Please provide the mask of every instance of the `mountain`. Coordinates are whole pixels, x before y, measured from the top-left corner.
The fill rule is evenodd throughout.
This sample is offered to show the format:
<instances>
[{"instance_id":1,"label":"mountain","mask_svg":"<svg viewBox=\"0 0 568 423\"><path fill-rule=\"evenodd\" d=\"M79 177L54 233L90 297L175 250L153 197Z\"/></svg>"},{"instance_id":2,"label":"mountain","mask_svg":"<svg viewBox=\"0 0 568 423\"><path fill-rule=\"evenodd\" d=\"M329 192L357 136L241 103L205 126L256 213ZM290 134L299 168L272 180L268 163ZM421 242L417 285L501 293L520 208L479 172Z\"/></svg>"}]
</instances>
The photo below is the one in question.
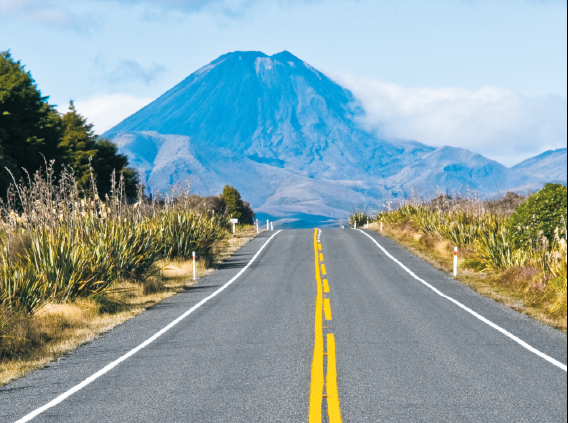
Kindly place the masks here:
<instances>
[{"instance_id":1,"label":"mountain","mask_svg":"<svg viewBox=\"0 0 568 423\"><path fill-rule=\"evenodd\" d=\"M426 155L419 162L407 167L397 174L386 180L393 186L400 185L404 192L414 191L423 194L429 192L433 195L438 191L459 191L469 190L484 194L497 194L506 190L526 192L535 190L542 186L542 182L527 174L511 170L497 162L466 149L444 146Z\"/></svg>"},{"instance_id":2,"label":"mountain","mask_svg":"<svg viewBox=\"0 0 568 423\"><path fill-rule=\"evenodd\" d=\"M544 180L546 182L560 182L566 184L567 182L567 151L566 147L561 149L553 150L549 150L537 156L527 159L511 168L513 169L522 172L528 175L532 175Z\"/></svg>"},{"instance_id":3,"label":"mountain","mask_svg":"<svg viewBox=\"0 0 568 423\"><path fill-rule=\"evenodd\" d=\"M224 55L197 71L153 102L113 128L103 135L112 138L121 133L135 131L154 131L161 134L185 135L210 147L225 149L254 161L276 167L292 169L311 177L334 179L359 178L368 176L389 177L414 160L413 154L400 155L401 150L361 128L356 120L364 115L351 93L287 51L269 57L260 52L235 52Z\"/></svg>"},{"instance_id":4,"label":"mountain","mask_svg":"<svg viewBox=\"0 0 568 423\"><path fill-rule=\"evenodd\" d=\"M539 178L504 166L466 150L445 147L438 149L413 141L383 139L361 126L365 113L351 93L309 65L287 51L269 57L262 52L232 52L224 55L195 72L156 100L102 135L112 139L138 170L150 192L165 191L175 182L191 178L193 192L203 195L219 194L226 183L235 186L257 212L292 219L309 216L344 218L355 208L376 209L388 199L407 197L417 190L422 195L440 189L478 189L480 195L492 195L509 189L524 190L543 184Z\"/></svg>"}]
</instances>

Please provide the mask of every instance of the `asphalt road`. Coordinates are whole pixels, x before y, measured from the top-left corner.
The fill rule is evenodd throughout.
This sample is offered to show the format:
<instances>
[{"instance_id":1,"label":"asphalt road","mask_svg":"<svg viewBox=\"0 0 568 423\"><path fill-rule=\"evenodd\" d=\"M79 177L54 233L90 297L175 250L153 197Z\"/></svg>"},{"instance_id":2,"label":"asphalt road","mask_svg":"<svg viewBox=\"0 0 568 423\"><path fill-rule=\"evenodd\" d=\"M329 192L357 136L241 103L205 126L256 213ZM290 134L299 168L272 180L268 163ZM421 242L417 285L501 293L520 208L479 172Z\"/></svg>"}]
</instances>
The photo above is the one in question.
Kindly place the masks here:
<instances>
[{"instance_id":1,"label":"asphalt road","mask_svg":"<svg viewBox=\"0 0 568 423\"><path fill-rule=\"evenodd\" d=\"M567 422L567 388L565 371L522 346L418 281L377 247L361 230L324 229L321 233L321 255L315 259L322 265L322 277L328 281L329 292L323 294L331 309L331 320L324 319L323 335L334 333L339 404L343 422ZM47 422L308 422L313 374L316 285L314 262L314 230L283 230L272 239L235 281L156 339L62 401L38 414L32 421ZM218 271L200 280L199 285L167 300L63 358L0 389L0 422L15 422L77 386L112 362L127 354L236 276L275 232L265 232L246 245ZM391 241L375 233L367 232L410 270L432 286L564 365L567 361L566 336L471 291ZM322 421L327 421L325 396Z\"/></svg>"}]
</instances>

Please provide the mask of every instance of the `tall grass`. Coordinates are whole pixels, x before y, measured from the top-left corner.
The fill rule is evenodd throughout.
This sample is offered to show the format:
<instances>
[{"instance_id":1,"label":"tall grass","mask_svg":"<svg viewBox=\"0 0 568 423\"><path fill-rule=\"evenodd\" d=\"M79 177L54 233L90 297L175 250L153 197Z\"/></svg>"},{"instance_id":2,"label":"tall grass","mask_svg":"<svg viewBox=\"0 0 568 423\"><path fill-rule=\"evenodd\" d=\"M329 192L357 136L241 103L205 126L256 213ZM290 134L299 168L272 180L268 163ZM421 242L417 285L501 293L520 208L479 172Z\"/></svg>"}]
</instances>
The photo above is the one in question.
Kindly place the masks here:
<instances>
[{"instance_id":1,"label":"tall grass","mask_svg":"<svg viewBox=\"0 0 568 423\"><path fill-rule=\"evenodd\" d=\"M52 163L43 174L39 172L24 181L13 185L0 209L0 306L32 313L46 301L59 302L73 298L94 296L112 287L115 282L126 279L138 281L158 258L190 257L194 250L199 255L208 256L216 242L227 236L228 224L225 217L195 212L183 199L185 192L177 192L169 196L155 196L153 201L146 199L141 192L136 204L129 204L125 198L123 180L113 177L111 195L103 199L99 198L93 179L90 192L80 192L71 169L65 169L56 181Z\"/></svg>"},{"instance_id":2,"label":"tall grass","mask_svg":"<svg viewBox=\"0 0 568 423\"><path fill-rule=\"evenodd\" d=\"M476 198L461 198L453 199L448 196L441 196L429 201L410 200L393 205L389 204L386 210L377 214L375 221L381 220L394 225L406 224L411 226L420 233L448 241L455 246L465 248L470 252L463 265L479 272L502 272L512 268L534 268L540 270L537 276L543 284L543 296L551 302L550 312L566 312L566 281L567 253L566 228L557 228L552 239L542 237L532 245L519 246L514 243L507 229L507 224L510 214L515 211L512 205L520 203L520 197L516 195L508 195L505 199L490 201L483 201Z\"/></svg>"}]
</instances>

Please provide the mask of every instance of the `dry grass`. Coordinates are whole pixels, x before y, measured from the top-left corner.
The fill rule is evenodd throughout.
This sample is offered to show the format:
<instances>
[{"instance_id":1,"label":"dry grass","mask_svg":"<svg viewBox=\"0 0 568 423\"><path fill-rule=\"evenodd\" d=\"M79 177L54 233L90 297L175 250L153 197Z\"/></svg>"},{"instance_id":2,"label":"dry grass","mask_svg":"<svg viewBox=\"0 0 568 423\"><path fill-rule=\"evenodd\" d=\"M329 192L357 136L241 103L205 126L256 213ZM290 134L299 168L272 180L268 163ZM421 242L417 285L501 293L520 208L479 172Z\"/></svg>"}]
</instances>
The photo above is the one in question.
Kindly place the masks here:
<instances>
[{"instance_id":1,"label":"dry grass","mask_svg":"<svg viewBox=\"0 0 568 423\"><path fill-rule=\"evenodd\" d=\"M564 312L550 312L552 304L545 295L548 276L544 275L541 270L529 267L513 267L503 271L480 273L468 268L467 263L473 252L463 248L459 255L458 270L458 280L482 295L489 297L536 320L567 333L567 318ZM382 234L389 237L444 272L451 273L453 268L453 245L448 241L426 234L421 234L406 221L399 224L390 224L384 223ZM372 223L369 228L379 231L379 223Z\"/></svg>"},{"instance_id":2,"label":"dry grass","mask_svg":"<svg viewBox=\"0 0 568 423\"><path fill-rule=\"evenodd\" d=\"M59 304L47 303L33 315L0 309L0 333L3 337L0 352L0 387L30 371L44 366L51 361L94 339L152 306L199 282L193 280L193 269L192 260L159 260L141 283L131 282L116 283L113 288L103 296L92 298L78 298L73 301ZM198 278L209 274L215 270L215 264L220 263L228 258L256 235L254 227L240 227L236 235L220 242L214 249L214 263L207 263L203 260L198 260L197 265Z\"/></svg>"}]
</instances>

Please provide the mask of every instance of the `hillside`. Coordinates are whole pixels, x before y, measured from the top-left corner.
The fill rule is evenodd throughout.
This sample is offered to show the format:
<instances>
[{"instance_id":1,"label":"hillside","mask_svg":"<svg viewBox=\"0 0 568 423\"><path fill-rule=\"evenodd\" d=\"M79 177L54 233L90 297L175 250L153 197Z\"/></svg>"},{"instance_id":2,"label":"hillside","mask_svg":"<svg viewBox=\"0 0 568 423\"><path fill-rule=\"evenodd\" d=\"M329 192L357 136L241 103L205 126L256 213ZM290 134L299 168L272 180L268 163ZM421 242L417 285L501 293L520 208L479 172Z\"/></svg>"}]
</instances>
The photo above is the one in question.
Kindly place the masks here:
<instances>
[{"instance_id":1,"label":"hillside","mask_svg":"<svg viewBox=\"0 0 568 423\"><path fill-rule=\"evenodd\" d=\"M262 214L290 218L308 215L344 218L355 208L376 209L389 199L404 198L415 193L426 196L438 190L465 189L479 190L479 195L493 195L506 190L531 190L543 185L540 179L525 172L507 168L484 157L465 150L448 147L437 149L415 141L385 140L361 126L365 113L350 92L289 52L268 56L260 52L232 52L224 55L195 72L163 95L104 134L118 144L120 150L137 169L149 192L165 191L176 181L192 178L192 191L204 195L218 194L226 183L231 183Z\"/></svg>"},{"instance_id":2,"label":"hillside","mask_svg":"<svg viewBox=\"0 0 568 423\"><path fill-rule=\"evenodd\" d=\"M566 184L567 180L567 151L566 147L561 149L547 151L537 156L528 159L514 166L512 169L522 172L526 174L535 176L547 182L561 182Z\"/></svg>"}]
</instances>

